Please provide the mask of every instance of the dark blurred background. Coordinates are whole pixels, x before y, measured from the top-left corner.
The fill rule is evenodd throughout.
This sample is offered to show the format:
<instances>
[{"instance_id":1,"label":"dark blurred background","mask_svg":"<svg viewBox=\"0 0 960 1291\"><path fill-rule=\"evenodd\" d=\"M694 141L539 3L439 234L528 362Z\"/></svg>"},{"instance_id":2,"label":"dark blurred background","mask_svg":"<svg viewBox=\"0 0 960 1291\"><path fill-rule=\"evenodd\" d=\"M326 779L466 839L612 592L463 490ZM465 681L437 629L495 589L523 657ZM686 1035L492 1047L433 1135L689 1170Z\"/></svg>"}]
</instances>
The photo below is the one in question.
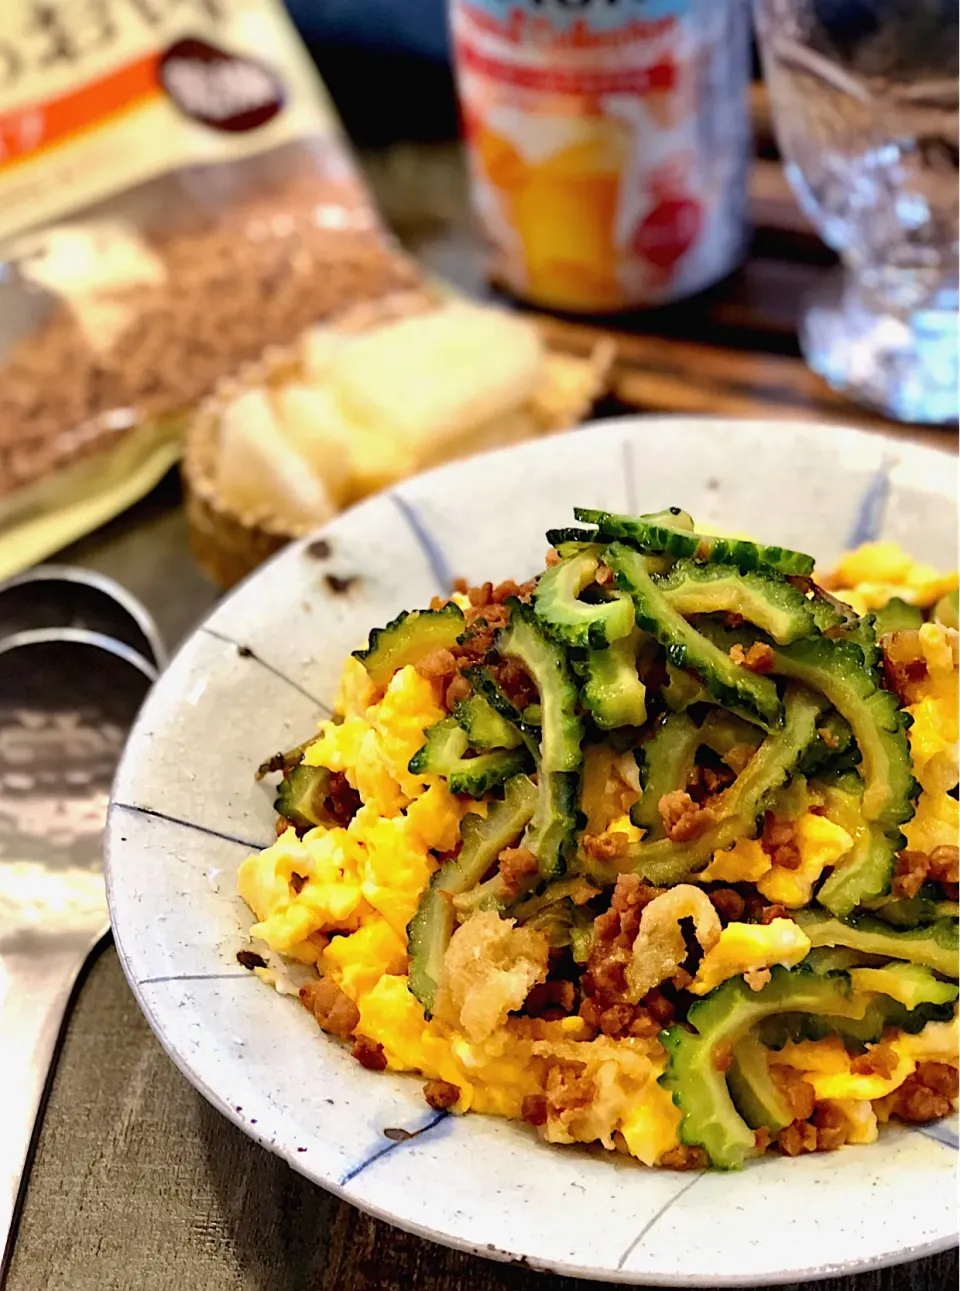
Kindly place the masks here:
<instances>
[{"instance_id":1,"label":"dark blurred background","mask_svg":"<svg viewBox=\"0 0 960 1291\"><path fill-rule=\"evenodd\" d=\"M376 146L402 139L430 141L454 138L458 129L457 110L450 64L445 0L286 0L289 11L314 59L353 140L361 146Z\"/></svg>"},{"instance_id":2,"label":"dark blurred background","mask_svg":"<svg viewBox=\"0 0 960 1291\"><path fill-rule=\"evenodd\" d=\"M360 147L375 147L402 140L433 141L454 139L458 133L458 116L450 58L446 9L449 0L284 0L289 11L313 57L354 142ZM823 4L856 9L859 0L822 0ZM754 56L754 76L758 75L758 62Z\"/></svg>"}]
</instances>

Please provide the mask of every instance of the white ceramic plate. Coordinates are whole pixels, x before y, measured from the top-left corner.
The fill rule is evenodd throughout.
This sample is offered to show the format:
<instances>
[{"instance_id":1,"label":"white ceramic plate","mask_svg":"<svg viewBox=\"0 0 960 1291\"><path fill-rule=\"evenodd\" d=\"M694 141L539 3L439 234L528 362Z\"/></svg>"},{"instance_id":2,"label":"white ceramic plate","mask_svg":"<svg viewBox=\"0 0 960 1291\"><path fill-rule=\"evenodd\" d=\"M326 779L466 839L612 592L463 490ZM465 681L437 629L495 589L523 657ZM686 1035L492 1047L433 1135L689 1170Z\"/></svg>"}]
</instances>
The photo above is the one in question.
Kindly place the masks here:
<instances>
[{"instance_id":1,"label":"white ceramic plate","mask_svg":"<svg viewBox=\"0 0 960 1291\"><path fill-rule=\"evenodd\" d=\"M297 1002L279 997L236 963L252 917L234 893L239 861L274 837L271 790L251 780L260 759L307 736L332 699L345 655L402 608L425 606L454 573L474 582L528 576L543 566L546 528L570 523L573 504L641 512L681 504L697 518L812 552L828 566L848 543L880 534L897 539L919 558L947 567L955 562L955 462L944 454L834 427L693 419L615 420L444 468L411 481L342 515L316 540L294 544L227 598L181 649L143 707L116 781L107 839L110 902L119 954L137 998L169 1054L195 1086L233 1122L304 1174L370 1213L438 1242L544 1269L630 1283L708 1286L767 1284L852 1272L933 1253L956 1242L956 1124L892 1130L875 1145L797 1159L767 1158L734 1175L653 1171L603 1151L547 1147L522 1123L433 1113L423 1104L420 1078L368 1073L323 1034ZM333 593L324 578L328 574L359 579L346 593ZM398 1127L414 1137L384 1136Z\"/></svg>"}]
</instances>

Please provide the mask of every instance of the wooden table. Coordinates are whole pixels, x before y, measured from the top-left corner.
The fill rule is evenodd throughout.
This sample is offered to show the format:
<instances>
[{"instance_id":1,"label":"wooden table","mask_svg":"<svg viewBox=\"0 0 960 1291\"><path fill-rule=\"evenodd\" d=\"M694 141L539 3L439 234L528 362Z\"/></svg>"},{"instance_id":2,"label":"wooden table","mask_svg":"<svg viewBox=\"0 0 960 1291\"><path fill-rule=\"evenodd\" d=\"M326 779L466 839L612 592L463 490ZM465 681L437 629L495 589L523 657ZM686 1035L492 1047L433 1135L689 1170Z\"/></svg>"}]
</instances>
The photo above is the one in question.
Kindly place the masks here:
<instances>
[{"instance_id":1,"label":"wooden table","mask_svg":"<svg viewBox=\"0 0 960 1291\"><path fill-rule=\"evenodd\" d=\"M136 1007L109 941L94 959L76 996L45 1115L9 1277L8 1291L372 1291L376 1288L433 1291L470 1287L472 1291L572 1291L592 1285L540 1275L522 1266L494 1264L437 1247L373 1221L310 1184L248 1140L207 1105L171 1065ZM603 410L641 409L823 419L870 425L884 433L905 434L838 399L807 371L798 356L794 327L800 293L828 269L829 260L787 195L775 161L755 171L753 200L758 222L751 259L735 278L697 302L617 325L618 356L613 395ZM399 146L365 156L372 184L392 225L429 268L471 291L483 291L483 252L469 213L461 156L456 145ZM155 615L168 642L174 644L213 603L217 592L198 572L189 555L176 480L170 477L147 501L65 554L67 560L112 574L142 598ZM895 1269L823 1283L831 1291L935 1291L958 1284L956 1251ZM591 344L596 330L550 319L542 325L574 350ZM912 434L954 449L954 437L938 431Z\"/></svg>"}]
</instances>

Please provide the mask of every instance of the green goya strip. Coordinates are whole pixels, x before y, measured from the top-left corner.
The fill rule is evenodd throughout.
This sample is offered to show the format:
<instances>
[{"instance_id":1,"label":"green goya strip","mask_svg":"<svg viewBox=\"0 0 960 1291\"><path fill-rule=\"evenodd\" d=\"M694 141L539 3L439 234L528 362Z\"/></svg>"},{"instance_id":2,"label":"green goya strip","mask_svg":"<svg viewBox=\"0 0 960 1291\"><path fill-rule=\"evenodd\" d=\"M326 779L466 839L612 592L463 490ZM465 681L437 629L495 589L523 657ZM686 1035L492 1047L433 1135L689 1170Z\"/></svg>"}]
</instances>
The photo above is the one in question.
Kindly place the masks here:
<instances>
[{"instance_id":1,"label":"green goya strip","mask_svg":"<svg viewBox=\"0 0 960 1291\"><path fill-rule=\"evenodd\" d=\"M894 872L900 836L890 837L875 825L866 829L855 842L852 850L831 873L817 892L816 902L838 917L844 918L864 902L877 898L889 892Z\"/></svg>"},{"instance_id":2,"label":"green goya strip","mask_svg":"<svg viewBox=\"0 0 960 1291\"><path fill-rule=\"evenodd\" d=\"M958 612L958 590L955 589L943 595L934 607L932 614L933 620L956 631L960 626L960 612Z\"/></svg>"},{"instance_id":3,"label":"green goya strip","mask_svg":"<svg viewBox=\"0 0 960 1291\"><path fill-rule=\"evenodd\" d=\"M633 628L633 608L629 597L620 591L611 598L589 602L577 598L594 580L599 566L602 549L592 547L547 569L539 578L533 600L536 617L551 637L568 647L598 649L630 634Z\"/></svg>"},{"instance_id":4,"label":"green goya strip","mask_svg":"<svg viewBox=\"0 0 960 1291\"><path fill-rule=\"evenodd\" d=\"M454 707L453 716L466 735L471 746L476 749L512 749L519 746L523 739L520 729L512 722L502 715L484 695L475 693L464 700L458 701Z\"/></svg>"},{"instance_id":5,"label":"green goya strip","mask_svg":"<svg viewBox=\"0 0 960 1291\"><path fill-rule=\"evenodd\" d=\"M411 959L409 970L410 989L430 1016L444 956L455 926L456 914L454 898L475 888L502 851L519 837L535 811L538 799L537 788L526 775L517 775L505 784L503 800L490 805L486 818L471 812L464 816L461 826L461 849L457 858L446 863L436 872L421 898L416 912L408 927L408 948Z\"/></svg>"},{"instance_id":6,"label":"green goya strip","mask_svg":"<svg viewBox=\"0 0 960 1291\"><path fill-rule=\"evenodd\" d=\"M854 997L866 1003L861 1017L853 1018L826 1014L820 1015L786 1012L769 1017L760 1023L757 1029L758 1038L771 1050L780 1050L787 1042L820 1041L829 1036L838 1036L850 1053L861 1053L867 1045L874 1044L882 1039L885 1031L894 1028L909 1034L917 1034L930 1022L949 1021L954 1011L954 1003L923 1003L910 1011L897 1001L883 994L868 994L857 992Z\"/></svg>"},{"instance_id":7,"label":"green goya strip","mask_svg":"<svg viewBox=\"0 0 960 1291\"><path fill-rule=\"evenodd\" d=\"M675 843L665 838L646 843L642 840L630 848L620 868L629 868L652 883L667 885L677 883L707 866L714 852L733 845L740 837L755 837L758 826L758 819L774 794L788 781L805 749L813 738L823 700L803 687L789 687L785 696L786 718L784 729L769 734L733 783L713 799L714 821L699 836L685 843Z\"/></svg>"},{"instance_id":8,"label":"green goya strip","mask_svg":"<svg viewBox=\"0 0 960 1291\"><path fill-rule=\"evenodd\" d=\"M532 609L516 600L508 601L511 611L510 623L497 635L496 648L503 656L517 660L531 676L538 689L541 714L540 763L546 772L573 772L579 770L582 760L583 725L578 713L578 694L574 678L563 649L548 638L541 628Z\"/></svg>"},{"instance_id":9,"label":"green goya strip","mask_svg":"<svg viewBox=\"0 0 960 1291\"><path fill-rule=\"evenodd\" d=\"M877 900L863 902L865 909L895 928L913 928L945 918L956 919L960 916L960 905L956 902L943 899L939 886L934 883L925 883L914 897L884 897Z\"/></svg>"},{"instance_id":10,"label":"green goya strip","mask_svg":"<svg viewBox=\"0 0 960 1291\"><path fill-rule=\"evenodd\" d=\"M899 597L892 597L883 607L874 612L874 628L878 638L895 631L919 629L923 622L923 612L919 607L909 604Z\"/></svg>"},{"instance_id":11,"label":"green goya strip","mask_svg":"<svg viewBox=\"0 0 960 1291\"><path fill-rule=\"evenodd\" d=\"M727 1074L728 1088L736 1109L751 1129L767 1128L773 1135L793 1121L793 1113L784 1095L771 1075L769 1063L769 1051L752 1033L748 1033L734 1046L731 1064Z\"/></svg>"},{"instance_id":12,"label":"green goya strip","mask_svg":"<svg viewBox=\"0 0 960 1291\"><path fill-rule=\"evenodd\" d=\"M546 772L541 768L539 776L539 795L537 809L523 837L523 844L538 858L540 874L548 879L563 871L575 839L579 785L579 777L576 773L560 772Z\"/></svg>"},{"instance_id":13,"label":"green goya strip","mask_svg":"<svg viewBox=\"0 0 960 1291\"><path fill-rule=\"evenodd\" d=\"M866 666L861 647L854 641L821 637L799 640L785 646L773 646L772 673L792 678L822 693L849 724L862 757L858 768L864 780L863 815L892 836L914 813L914 800L920 788L914 777L906 733L910 717L900 710L896 695L881 688L877 672ZM714 644L728 650L735 644L747 644L748 637L704 620L698 625Z\"/></svg>"},{"instance_id":14,"label":"green goya strip","mask_svg":"<svg viewBox=\"0 0 960 1291\"><path fill-rule=\"evenodd\" d=\"M384 628L370 631L367 649L352 652L353 656L363 664L376 686L385 686L396 671L405 666L414 664L437 649L453 647L464 630L465 622L463 613L456 604L451 602L437 610L420 610L402 613Z\"/></svg>"},{"instance_id":15,"label":"green goya strip","mask_svg":"<svg viewBox=\"0 0 960 1291\"><path fill-rule=\"evenodd\" d=\"M325 767L297 765L291 768L280 783L274 803L274 809L279 815L293 824L298 831L305 831L320 825L333 826L343 823L327 807L331 777L331 772Z\"/></svg>"},{"instance_id":16,"label":"green goya strip","mask_svg":"<svg viewBox=\"0 0 960 1291\"><path fill-rule=\"evenodd\" d=\"M645 829L644 842L648 843L666 837L658 803L663 796L677 790L685 790L701 740L700 730L687 714L668 714L652 735L637 750L637 760L640 765L641 798L630 811L632 824Z\"/></svg>"},{"instance_id":17,"label":"green goya strip","mask_svg":"<svg viewBox=\"0 0 960 1291\"><path fill-rule=\"evenodd\" d=\"M900 709L896 695L879 687L879 678L865 667L860 648L853 642L814 638L775 648L774 672L792 678L822 692L850 725L861 754L860 770L864 780L863 812L867 820L875 822L887 832L896 832L899 825L909 820L914 814L913 802L920 789L913 775L906 732L909 719Z\"/></svg>"},{"instance_id":18,"label":"green goya strip","mask_svg":"<svg viewBox=\"0 0 960 1291\"><path fill-rule=\"evenodd\" d=\"M670 606L684 616L709 613L734 613L768 633L776 642L785 643L818 633L810 602L803 593L784 579L772 574L755 570L744 572L733 566L714 563L700 564L692 560L679 560L669 574L658 581L657 587Z\"/></svg>"},{"instance_id":19,"label":"green goya strip","mask_svg":"<svg viewBox=\"0 0 960 1291\"><path fill-rule=\"evenodd\" d=\"M808 576L815 566L812 556L781 547L757 544L750 541L698 534L664 522L660 517L630 516L574 507L575 517L581 522L596 525L601 539L621 539L642 551L663 552L678 558L696 557L700 560L731 564L745 572L757 569L770 569L789 576Z\"/></svg>"},{"instance_id":20,"label":"green goya strip","mask_svg":"<svg viewBox=\"0 0 960 1291\"><path fill-rule=\"evenodd\" d=\"M864 1015L866 1001L854 995L848 978L840 973L822 977L801 968L790 970L774 967L770 982L759 991L752 991L741 976L727 980L690 1008L687 1020L689 1029L674 1024L659 1037L669 1057L659 1083L670 1092L682 1116L678 1132L682 1143L704 1147L712 1165L724 1169L739 1169L755 1150L754 1133L736 1109L724 1072L718 1069L717 1058L735 1047L762 1019L784 1012L823 1014L854 1018Z\"/></svg>"},{"instance_id":21,"label":"green goya strip","mask_svg":"<svg viewBox=\"0 0 960 1291\"><path fill-rule=\"evenodd\" d=\"M524 748L500 749L481 753L472 758L464 758L468 745L468 736L454 717L441 720L425 732L425 742L409 761L408 770L415 775L439 775L445 777L451 793L469 795L478 799L492 789L525 769L528 764L528 753Z\"/></svg>"},{"instance_id":22,"label":"green goya strip","mask_svg":"<svg viewBox=\"0 0 960 1291\"><path fill-rule=\"evenodd\" d=\"M950 919L940 919L915 929L896 929L872 915L859 915L843 921L825 912L812 909L796 910L794 917L809 938L813 947L846 947L866 953L880 955L925 966L945 976L957 978L959 946L957 921Z\"/></svg>"},{"instance_id":23,"label":"green goya strip","mask_svg":"<svg viewBox=\"0 0 960 1291\"><path fill-rule=\"evenodd\" d=\"M679 668L668 660L666 664L667 682L661 692L661 696L668 709L677 713L682 712L695 703L714 702L698 677L691 671Z\"/></svg>"},{"instance_id":24,"label":"green goya strip","mask_svg":"<svg viewBox=\"0 0 960 1291\"><path fill-rule=\"evenodd\" d=\"M679 667L695 669L707 690L717 702L770 729L782 725L783 709L774 683L733 662L728 653L718 648L669 605L647 568L644 557L622 543L616 542L607 548L606 561L614 569L617 585L632 597L637 625L652 635L666 648L668 660Z\"/></svg>"},{"instance_id":25,"label":"green goya strip","mask_svg":"<svg viewBox=\"0 0 960 1291\"><path fill-rule=\"evenodd\" d=\"M578 695L572 672L563 649L545 635L531 608L512 599L510 622L497 636L496 648L504 656L522 664L537 685L541 714L539 761L539 795L537 809L522 842L537 857L542 877L552 877L562 871L575 834L579 773L582 762L583 723L578 713Z\"/></svg>"},{"instance_id":26,"label":"green goya strip","mask_svg":"<svg viewBox=\"0 0 960 1291\"><path fill-rule=\"evenodd\" d=\"M642 726L646 720L646 689L638 674L638 651L642 644L642 637L638 630L633 629L630 635L614 642L605 649L589 650L582 666L584 681L581 691L581 699L583 706L601 730L611 730L625 726Z\"/></svg>"},{"instance_id":27,"label":"green goya strip","mask_svg":"<svg viewBox=\"0 0 960 1291\"><path fill-rule=\"evenodd\" d=\"M911 1012L923 1005L940 1006L955 1003L960 989L955 983L942 981L928 968L921 965L909 963L893 963L878 967L854 967L849 970L849 975L855 991L861 993L878 993L888 996Z\"/></svg>"}]
</instances>

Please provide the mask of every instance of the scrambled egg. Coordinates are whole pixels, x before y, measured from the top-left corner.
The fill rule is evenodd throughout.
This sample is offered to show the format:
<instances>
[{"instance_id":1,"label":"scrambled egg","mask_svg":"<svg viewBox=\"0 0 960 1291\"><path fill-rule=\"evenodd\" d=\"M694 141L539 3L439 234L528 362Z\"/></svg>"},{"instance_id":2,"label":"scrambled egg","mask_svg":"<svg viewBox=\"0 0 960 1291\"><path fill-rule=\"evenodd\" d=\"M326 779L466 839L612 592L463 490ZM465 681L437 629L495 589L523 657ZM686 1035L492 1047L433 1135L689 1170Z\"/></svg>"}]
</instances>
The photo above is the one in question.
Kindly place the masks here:
<instances>
[{"instance_id":1,"label":"scrambled egg","mask_svg":"<svg viewBox=\"0 0 960 1291\"><path fill-rule=\"evenodd\" d=\"M793 967L803 959L810 949L810 939L792 919L778 918L766 925L731 922L722 930L718 941L703 957L696 975L689 988L693 994L704 995L725 980L742 974L750 975L780 964L788 968Z\"/></svg>"},{"instance_id":2,"label":"scrambled egg","mask_svg":"<svg viewBox=\"0 0 960 1291\"><path fill-rule=\"evenodd\" d=\"M757 839L740 839L730 848L715 853L710 864L700 876L703 880L730 883L753 883L769 902L783 905L788 908L799 908L810 902L815 885L826 868L835 866L853 847L854 839L843 824L832 818L829 805L824 816L807 809L795 819L794 840L800 852L800 864L796 869L776 864ZM827 798L821 797L817 805L823 806ZM848 819L844 822L852 827L852 822Z\"/></svg>"},{"instance_id":3,"label":"scrambled egg","mask_svg":"<svg viewBox=\"0 0 960 1291\"><path fill-rule=\"evenodd\" d=\"M339 700L343 723L325 722L305 756L305 763L343 772L363 803L347 828L315 828L299 839L290 828L270 847L243 862L238 875L239 890L258 918L251 932L273 950L305 963L316 963L355 1000L384 973L406 971L406 927L436 864L430 850L450 851L458 844L462 807L435 776L420 780L407 771L408 762L422 743L424 730L443 716L431 685L409 666L396 673L380 702L372 702L373 692L363 666L352 659L344 675Z\"/></svg>"},{"instance_id":4,"label":"scrambled egg","mask_svg":"<svg viewBox=\"0 0 960 1291\"><path fill-rule=\"evenodd\" d=\"M831 581L839 596L860 614L884 607L893 596L922 608L930 608L943 596L958 587L958 572L942 575L931 566L916 562L893 541L875 541L866 543L842 557Z\"/></svg>"},{"instance_id":5,"label":"scrambled egg","mask_svg":"<svg viewBox=\"0 0 960 1291\"><path fill-rule=\"evenodd\" d=\"M839 1037L835 1036L812 1042L789 1043L775 1055L775 1061L799 1070L814 1089L818 1101L829 1100L873 1101L893 1092L915 1071L919 1062L930 1061L956 1064L960 1038L958 1020L955 1016L950 1022L930 1022L916 1035L900 1033L885 1041L893 1051L897 1062L889 1075L875 1073L857 1074L850 1070L856 1059L848 1053Z\"/></svg>"},{"instance_id":6,"label":"scrambled egg","mask_svg":"<svg viewBox=\"0 0 960 1291\"><path fill-rule=\"evenodd\" d=\"M957 840L960 835L960 801L944 792L923 792L918 801L915 816L902 827L909 849L927 853L942 845L957 845Z\"/></svg>"},{"instance_id":7,"label":"scrambled egg","mask_svg":"<svg viewBox=\"0 0 960 1291\"><path fill-rule=\"evenodd\" d=\"M956 652L957 646L956 634L935 623L924 623L919 630L919 640L928 674L916 686L920 696L907 709L913 723L908 733L915 774L926 792L943 793L956 786L958 779L958 678Z\"/></svg>"},{"instance_id":8,"label":"scrambled egg","mask_svg":"<svg viewBox=\"0 0 960 1291\"><path fill-rule=\"evenodd\" d=\"M465 1025L425 1018L422 1007L408 988L406 927L437 864L431 853L455 849L464 808L436 776L412 777L407 764L422 743L424 730L445 715L438 707L432 685L409 666L400 670L379 699L362 665L350 659L336 700L341 721L323 723L303 762L343 772L363 803L347 828L315 828L299 839L290 828L271 846L242 862L238 877L239 892L258 918L250 933L276 952L317 967L355 1001L361 1018L354 1033L382 1045L389 1068L452 1083L461 1091L456 1108L521 1118L524 1098L541 1094L543 1064L581 1064L584 1075L595 1082L597 1095L588 1106L572 1107L549 1118L543 1133L552 1142L599 1141L609 1148L623 1147L650 1166L677 1144L678 1110L657 1082L665 1057L659 1043L631 1038L614 1041L601 1034L592 1040L577 1016L531 1026L527 1019L494 1017L492 1025L476 1026L476 1017L486 1012L475 998ZM629 817L619 814L609 827L630 833Z\"/></svg>"}]
</instances>

